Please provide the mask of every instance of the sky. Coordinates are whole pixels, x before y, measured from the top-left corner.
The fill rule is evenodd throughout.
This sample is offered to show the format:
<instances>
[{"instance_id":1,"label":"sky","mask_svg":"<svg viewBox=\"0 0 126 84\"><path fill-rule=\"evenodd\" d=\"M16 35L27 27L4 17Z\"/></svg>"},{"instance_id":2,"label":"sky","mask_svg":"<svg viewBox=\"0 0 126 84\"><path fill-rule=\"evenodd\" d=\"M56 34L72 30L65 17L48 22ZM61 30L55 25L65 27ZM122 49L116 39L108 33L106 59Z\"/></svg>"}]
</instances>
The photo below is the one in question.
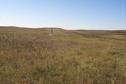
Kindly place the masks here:
<instances>
[{"instance_id":1,"label":"sky","mask_svg":"<svg viewBox=\"0 0 126 84\"><path fill-rule=\"evenodd\" d=\"M114 29L126 29L126 0L0 0L0 26L15 26L32 27L36 28L37 27L58 27L66 29L99 29L103 30Z\"/></svg>"}]
</instances>

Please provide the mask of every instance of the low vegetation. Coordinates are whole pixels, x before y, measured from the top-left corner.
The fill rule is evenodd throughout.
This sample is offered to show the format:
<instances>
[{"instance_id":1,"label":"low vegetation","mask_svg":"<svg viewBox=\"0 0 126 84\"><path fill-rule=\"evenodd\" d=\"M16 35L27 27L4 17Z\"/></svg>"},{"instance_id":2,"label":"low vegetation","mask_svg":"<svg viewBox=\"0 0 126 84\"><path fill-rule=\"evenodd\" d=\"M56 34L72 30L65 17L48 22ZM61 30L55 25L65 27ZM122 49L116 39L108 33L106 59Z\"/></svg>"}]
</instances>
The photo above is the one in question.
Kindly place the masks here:
<instances>
[{"instance_id":1,"label":"low vegetation","mask_svg":"<svg viewBox=\"0 0 126 84\"><path fill-rule=\"evenodd\" d=\"M0 27L0 84L125 84L126 82L126 31L98 31L70 30L65 30L57 28L52 31L50 28L30 29L25 28L7 27Z\"/></svg>"}]
</instances>

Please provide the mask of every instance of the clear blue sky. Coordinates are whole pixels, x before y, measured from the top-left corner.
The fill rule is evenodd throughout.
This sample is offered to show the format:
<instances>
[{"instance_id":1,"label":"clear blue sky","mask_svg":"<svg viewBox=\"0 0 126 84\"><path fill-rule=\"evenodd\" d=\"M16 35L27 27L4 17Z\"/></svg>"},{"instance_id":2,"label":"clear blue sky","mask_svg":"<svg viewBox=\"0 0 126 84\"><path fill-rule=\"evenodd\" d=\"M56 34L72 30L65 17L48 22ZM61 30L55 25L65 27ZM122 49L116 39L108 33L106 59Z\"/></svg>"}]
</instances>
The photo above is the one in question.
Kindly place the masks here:
<instances>
[{"instance_id":1,"label":"clear blue sky","mask_svg":"<svg viewBox=\"0 0 126 84\"><path fill-rule=\"evenodd\" d=\"M37 27L62 27L70 29L126 29L126 0L0 0L0 25L3 26L18 26Z\"/></svg>"}]
</instances>

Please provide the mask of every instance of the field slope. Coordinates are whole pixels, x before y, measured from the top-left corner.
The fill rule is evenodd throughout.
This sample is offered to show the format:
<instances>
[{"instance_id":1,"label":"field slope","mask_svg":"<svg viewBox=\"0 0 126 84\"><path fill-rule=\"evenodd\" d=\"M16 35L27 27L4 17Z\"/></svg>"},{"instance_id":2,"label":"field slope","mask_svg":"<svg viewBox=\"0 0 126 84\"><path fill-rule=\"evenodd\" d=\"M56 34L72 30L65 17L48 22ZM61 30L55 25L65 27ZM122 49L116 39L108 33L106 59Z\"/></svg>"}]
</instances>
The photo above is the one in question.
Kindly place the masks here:
<instances>
[{"instance_id":1,"label":"field slope","mask_svg":"<svg viewBox=\"0 0 126 84\"><path fill-rule=\"evenodd\" d=\"M58 28L53 28L53 31L49 28L44 28L32 29L28 28L6 27L0 27L0 84L125 84L126 82L126 31L122 30L123 31L117 31L89 30L66 30Z\"/></svg>"}]
</instances>

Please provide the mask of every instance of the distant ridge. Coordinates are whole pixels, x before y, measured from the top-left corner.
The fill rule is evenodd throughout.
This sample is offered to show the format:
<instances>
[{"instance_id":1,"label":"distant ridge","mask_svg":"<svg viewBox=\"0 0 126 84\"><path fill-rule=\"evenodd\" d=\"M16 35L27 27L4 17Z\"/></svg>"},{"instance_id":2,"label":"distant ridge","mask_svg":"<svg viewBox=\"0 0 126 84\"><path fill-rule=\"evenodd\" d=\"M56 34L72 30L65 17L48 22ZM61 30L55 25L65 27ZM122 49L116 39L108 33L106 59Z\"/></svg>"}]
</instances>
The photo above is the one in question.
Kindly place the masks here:
<instances>
[{"instance_id":1,"label":"distant ridge","mask_svg":"<svg viewBox=\"0 0 126 84\"><path fill-rule=\"evenodd\" d=\"M56 29L60 29L65 30L63 28L55 27L26 27L14 26L0 26L0 28L25 28L38 29L52 29L50 28Z\"/></svg>"},{"instance_id":2,"label":"distant ridge","mask_svg":"<svg viewBox=\"0 0 126 84\"><path fill-rule=\"evenodd\" d=\"M58 30L66 30L65 28L57 27L28 27L14 26L0 26L0 28L17 28L28 29L26 28L31 29L51 29L52 28ZM125 32L126 32L126 28L125 30L92 30L88 29L90 30L84 29L79 29L73 30L69 29L67 30L75 31L80 31L93 32L93 33L98 32L109 32L107 31L112 32L119 32L117 33L122 32L120 33Z\"/></svg>"}]
</instances>

